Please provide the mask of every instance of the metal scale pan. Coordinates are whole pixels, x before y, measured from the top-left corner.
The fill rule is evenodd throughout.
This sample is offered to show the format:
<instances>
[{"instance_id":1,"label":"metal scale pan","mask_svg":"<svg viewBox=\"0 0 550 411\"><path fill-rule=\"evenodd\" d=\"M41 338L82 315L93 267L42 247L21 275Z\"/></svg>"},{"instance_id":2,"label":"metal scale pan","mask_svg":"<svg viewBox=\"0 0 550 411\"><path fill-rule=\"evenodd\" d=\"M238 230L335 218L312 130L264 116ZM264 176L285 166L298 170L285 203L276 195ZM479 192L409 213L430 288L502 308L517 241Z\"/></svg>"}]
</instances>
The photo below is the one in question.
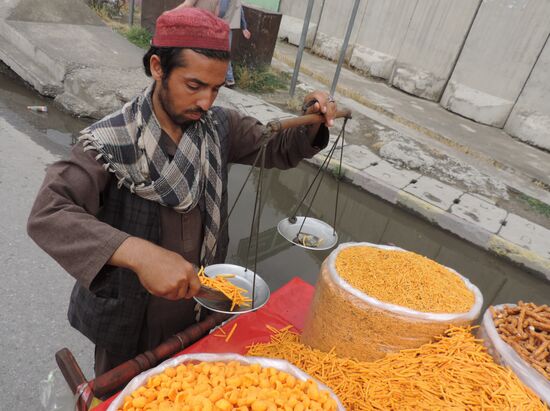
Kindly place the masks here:
<instances>
[{"instance_id":1,"label":"metal scale pan","mask_svg":"<svg viewBox=\"0 0 550 411\"><path fill-rule=\"evenodd\" d=\"M241 314L257 310L266 304L270 296L270 290L266 282L260 276L256 274L255 279L255 288L253 306L249 307L235 307L233 311L230 311L230 304L206 299L201 297L193 297L197 302L209 310L221 313L230 314ZM223 274L232 274L236 277L226 279L235 285L248 291L247 297L253 298L254 272L241 266L230 264L216 264L205 267L205 276L212 277Z\"/></svg>"},{"instance_id":2,"label":"metal scale pan","mask_svg":"<svg viewBox=\"0 0 550 411\"><path fill-rule=\"evenodd\" d=\"M287 218L280 221L277 226L278 233L288 241L298 246L306 249L319 251L333 248L338 243L338 236L334 229L328 224L320 220L310 217L297 216L295 219Z\"/></svg>"}]
</instances>

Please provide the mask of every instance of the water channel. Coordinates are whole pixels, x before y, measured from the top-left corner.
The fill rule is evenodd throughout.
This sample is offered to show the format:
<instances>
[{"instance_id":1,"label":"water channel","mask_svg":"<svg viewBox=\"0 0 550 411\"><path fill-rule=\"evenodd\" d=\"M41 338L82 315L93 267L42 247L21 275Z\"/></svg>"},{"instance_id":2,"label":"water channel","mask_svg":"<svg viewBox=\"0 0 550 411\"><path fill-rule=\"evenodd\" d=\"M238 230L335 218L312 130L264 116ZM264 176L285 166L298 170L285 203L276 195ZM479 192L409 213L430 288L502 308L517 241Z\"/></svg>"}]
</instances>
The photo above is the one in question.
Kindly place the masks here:
<instances>
[{"instance_id":1,"label":"water channel","mask_svg":"<svg viewBox=\"0 0 550 411\"><path fill-rule=\"evenodd\" d=\"M485 305L523 300L550 304L550 283L526 271L458 238L403 210L381 200L349 184L342 184L336 226L341 242L354 241L365 241L382 244L390 243L426 256L455 269L469 279L483 291ZM329 252L311 251L292 245L278 235L276 228L278 222L289 215L310 183L316 171L313 166L305 163L292 170L268 170L264 182L265 191L259 239L258 271L274 291L295 276L314 284L322 262ZM90 120L77 119L56 109L51 100L42 97L25 85L12 73L5 70L0 73L0 114L16 127L48 150L56 154L66 154L79 131L89 124ZM259 176L255 172L246 187L231 219L228 261L244 265L246 256L255 192ZM312 208L312 215L332 225L336 184L331 175L326 177ZM229 187L231 205L248 171L248 166L233 165L230 172ZM48 105L48 113L35 113L26 108L30 105Z\"/></svg>"}]
</instances>

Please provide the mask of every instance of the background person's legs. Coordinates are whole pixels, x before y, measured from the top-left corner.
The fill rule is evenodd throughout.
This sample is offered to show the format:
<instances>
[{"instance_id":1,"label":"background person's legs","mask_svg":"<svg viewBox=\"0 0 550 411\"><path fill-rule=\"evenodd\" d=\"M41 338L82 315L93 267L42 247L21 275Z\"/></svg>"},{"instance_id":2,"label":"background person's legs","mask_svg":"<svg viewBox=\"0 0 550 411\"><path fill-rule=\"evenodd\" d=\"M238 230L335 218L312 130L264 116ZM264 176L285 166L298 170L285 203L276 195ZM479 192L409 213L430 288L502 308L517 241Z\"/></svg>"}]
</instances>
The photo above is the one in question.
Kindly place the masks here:
<instances>
[{"instance_id":1,"label":"background person's legs","mask_svg":"<svg viewBox=\"0 0 550 411\"><path fill-rule=\"evenodd\" d=\"M234 74L233 71L232 63L230 60L228 67L228 69L226 75L225 85L228 87L233 87L235 84ZM232 42L233 30L230 30L229 36L229 40L230 46L231 47Z\"/></svg>"}]
</instances>

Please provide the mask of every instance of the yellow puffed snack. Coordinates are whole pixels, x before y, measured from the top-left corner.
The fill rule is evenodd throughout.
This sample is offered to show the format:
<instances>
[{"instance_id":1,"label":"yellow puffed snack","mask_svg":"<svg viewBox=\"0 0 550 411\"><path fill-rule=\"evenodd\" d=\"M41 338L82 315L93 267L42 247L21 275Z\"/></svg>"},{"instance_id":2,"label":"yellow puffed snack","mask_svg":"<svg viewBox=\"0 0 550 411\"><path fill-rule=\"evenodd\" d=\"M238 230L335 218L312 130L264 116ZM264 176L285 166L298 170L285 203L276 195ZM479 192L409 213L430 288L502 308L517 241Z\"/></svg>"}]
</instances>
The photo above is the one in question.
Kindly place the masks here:
<instances>
[{"instance_id":1,"label":"yellow puffed snack","mask_svg":"<svg viewBox=\"0 0 550 411\"><path fill-rule=\"evenodd\" d=\"M233 360L229 362L211 362L189 363L166 369L163 373L150 377L145 384L126 397L118 411L141 410L177 411L181 410L194 411L226 411L237 410L246 411L311 410L337 410L337 404L327 391L321 390L314 380L301 381L292 375L274 368L264 368L258 364L245 365Z\"/></svg>"}]
</instances>

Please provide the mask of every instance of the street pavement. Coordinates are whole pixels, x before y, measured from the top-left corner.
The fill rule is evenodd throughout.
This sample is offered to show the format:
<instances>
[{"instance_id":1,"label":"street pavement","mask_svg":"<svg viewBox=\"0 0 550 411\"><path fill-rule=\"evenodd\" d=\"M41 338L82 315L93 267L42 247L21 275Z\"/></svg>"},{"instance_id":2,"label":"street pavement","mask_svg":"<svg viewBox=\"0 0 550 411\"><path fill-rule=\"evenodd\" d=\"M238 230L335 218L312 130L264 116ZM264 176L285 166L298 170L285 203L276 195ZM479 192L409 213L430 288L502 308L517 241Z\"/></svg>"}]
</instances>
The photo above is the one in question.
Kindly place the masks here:
<instances>
[{"instance_id":1,"label":"street pavement","mask_svg":"<svg viewBox=\"0 0 550 411\"><path fill-rule=\"evenodd\" d=\"M35 130L17 128L18 124L10 124L6 118L15 118L5 107L6 102L0 99L0 246L1 280L0 284L1 302L0 327L1 331L0 374L0 411L40 410L40 385L57 366L54 359L54 353L64 346L70 348L87 376L92 378L92 344L70 326L66 317L67 298L75 282L57 264L28 238L26 231L26 221L38 189L43 179L46 166L61 157L62 151L53 152L34 142L32 137L45 139L45 135ZM63 394L64 382L57 386Z\"/></svg>"}]
</instances>

